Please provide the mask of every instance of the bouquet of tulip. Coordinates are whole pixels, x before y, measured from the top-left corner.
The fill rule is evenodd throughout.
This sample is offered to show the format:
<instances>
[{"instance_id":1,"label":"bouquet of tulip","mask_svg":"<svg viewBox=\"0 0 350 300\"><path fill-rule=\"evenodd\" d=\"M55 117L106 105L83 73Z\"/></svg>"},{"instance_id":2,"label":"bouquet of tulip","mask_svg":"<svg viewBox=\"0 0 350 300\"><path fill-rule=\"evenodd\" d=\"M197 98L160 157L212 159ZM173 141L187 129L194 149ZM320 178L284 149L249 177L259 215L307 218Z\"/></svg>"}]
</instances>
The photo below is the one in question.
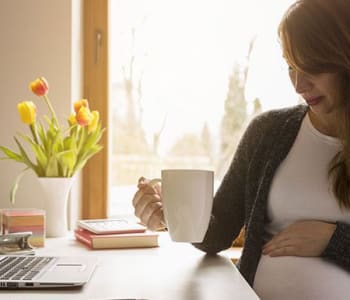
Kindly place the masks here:
<instances>
[{"instance_id":1,"label":"bouquet of tulip","mask_svg":"<svg viewBox=\"0 0 350 300\"><path fill-rule=\"evenodd\" d=\"M45 78L41 77L30 83L29 87L34 94L43 98L46 103L50 113L50 117L44 115L45 127L42 121L37 121L37 110L35 104L31 101L24 101L18 104L17 108L22 122L29 125L31 136L28 135L18 134L22 141L26 142L31 148L34 158L29 156L20 141L15 135L14 139L18 147L18 153L6 147L0 146L0 150L5 156L0 159L11 159L27 166L16 179L14 184L11 189L10 201L14 204L16 189L17 191L19 181L25 171L31 169L36 173L38 177L71 177L86 164L87 160L101 150L102 146L98 144L102 136L104 129L102 129L98 111L91 111L87 100L85 98L74 103L74 112L68 117L66 129L59 123L54 110L48 97L49 86Z\"/></svg>"}]
</instances>

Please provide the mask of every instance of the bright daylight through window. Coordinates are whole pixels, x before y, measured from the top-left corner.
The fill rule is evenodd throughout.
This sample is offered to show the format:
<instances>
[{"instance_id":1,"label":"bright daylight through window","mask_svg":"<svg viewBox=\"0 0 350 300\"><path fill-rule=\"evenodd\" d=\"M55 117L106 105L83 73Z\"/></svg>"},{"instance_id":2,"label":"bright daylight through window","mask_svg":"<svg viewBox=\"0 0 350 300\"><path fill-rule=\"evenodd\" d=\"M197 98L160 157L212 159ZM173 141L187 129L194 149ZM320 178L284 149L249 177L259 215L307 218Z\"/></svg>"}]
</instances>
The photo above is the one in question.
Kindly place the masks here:
<instances>
[{"instance_id":1,"label":"bright daylight through window","mask_svg":"<svg viewBox=\"0 0 350 300\"><path fill-rule=\"evenodd\" d=\"M136 190L137 179L141 176L150 178L159 177L162 168L201 168L214 170L217 185L222 178L230 162L242 132L251 118L262 111L296 104L298 100L289 81L286 65L282 57L276 31L277 25L285 9L293 0L190 0L111 0L110 25L110 81L111 136L112 144L110 166L110 192L109 215L133 214L131 199Z\"/></svg>"}]
</instances>

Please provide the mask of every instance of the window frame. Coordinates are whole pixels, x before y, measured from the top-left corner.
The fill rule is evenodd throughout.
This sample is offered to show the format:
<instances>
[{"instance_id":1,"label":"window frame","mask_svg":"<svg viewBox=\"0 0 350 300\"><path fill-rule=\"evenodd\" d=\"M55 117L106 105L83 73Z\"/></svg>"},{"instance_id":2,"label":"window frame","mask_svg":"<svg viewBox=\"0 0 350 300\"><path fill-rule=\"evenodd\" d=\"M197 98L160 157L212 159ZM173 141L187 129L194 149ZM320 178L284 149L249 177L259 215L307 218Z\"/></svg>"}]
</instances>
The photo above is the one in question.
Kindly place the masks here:
<instances>
[{"instance_id":1,"label":"window frame","mask_svg":"<svg viewBox=\"0 0 350 300\"><path fill-rule=\"evenodd\" d=\"M83 219L106 218L108 210L108 173L109 131L107 127L109 119L108 104L108 88L109 76L108 72L109 54L108 28L109 20L109 0L85 0L82 2L83 8L83 96L88 99L92 108L99 111L102 124L106 129L101 140L103 148L99 153L89 160L82 172L82 209L81 213Z\"/></svg>"}]
</instances>

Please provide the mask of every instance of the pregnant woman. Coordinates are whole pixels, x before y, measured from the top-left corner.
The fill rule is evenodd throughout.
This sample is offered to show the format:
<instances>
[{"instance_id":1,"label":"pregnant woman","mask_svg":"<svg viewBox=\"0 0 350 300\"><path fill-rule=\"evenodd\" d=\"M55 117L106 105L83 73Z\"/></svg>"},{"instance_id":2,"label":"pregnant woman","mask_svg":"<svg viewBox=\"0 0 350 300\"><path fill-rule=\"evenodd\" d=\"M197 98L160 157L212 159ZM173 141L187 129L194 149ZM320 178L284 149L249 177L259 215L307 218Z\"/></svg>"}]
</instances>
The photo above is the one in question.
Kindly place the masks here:
<instances>
[{"instance_id":1,"label":"pregnant woman","mask_svg":"<svg viewBox=\"0 0 350 300\"><path fill-rule=\"evenodd\" d=\"M251 122L242 138L229 168L215 196L210 223L203 242L193 245L206 252L213 254L229 247L244 225L246 234L242 256L238 264L239 270L262 299L308 299L349 299L350 269L350 0L300 0L291 5L284 15L279 25L278 32L284 57L289 67L289 75L293 86L305 103L294 107L266 112L258 116ZM143 177L138 184L139 189L134 197L135 214L151 229L156 229L164 225L160 186L151 187Z\"/></svg>"}]
</instances>

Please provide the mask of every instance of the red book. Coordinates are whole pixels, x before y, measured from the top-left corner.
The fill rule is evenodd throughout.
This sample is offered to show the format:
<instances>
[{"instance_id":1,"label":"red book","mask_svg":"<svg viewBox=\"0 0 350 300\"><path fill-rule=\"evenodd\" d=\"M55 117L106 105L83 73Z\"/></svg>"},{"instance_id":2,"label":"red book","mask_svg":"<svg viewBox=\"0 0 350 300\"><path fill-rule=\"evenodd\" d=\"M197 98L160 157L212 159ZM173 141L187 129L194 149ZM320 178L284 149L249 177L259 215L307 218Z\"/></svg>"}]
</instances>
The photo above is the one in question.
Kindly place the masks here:
<instances>
[{"instance_id":1,"label":"red book","mask_svg":"<svg viewBox=\"0 0 350 300\"><path fill-rule=\"evenodd\" d=\"M78 240L92 249L102 249L125 248L142 248L157 247L159 246L158 239L158 233L151 232L137 233L113 234L95 234L89 231L82 228L77 228L74 232L76 240Z\"/></svg>"}]
</instances>

